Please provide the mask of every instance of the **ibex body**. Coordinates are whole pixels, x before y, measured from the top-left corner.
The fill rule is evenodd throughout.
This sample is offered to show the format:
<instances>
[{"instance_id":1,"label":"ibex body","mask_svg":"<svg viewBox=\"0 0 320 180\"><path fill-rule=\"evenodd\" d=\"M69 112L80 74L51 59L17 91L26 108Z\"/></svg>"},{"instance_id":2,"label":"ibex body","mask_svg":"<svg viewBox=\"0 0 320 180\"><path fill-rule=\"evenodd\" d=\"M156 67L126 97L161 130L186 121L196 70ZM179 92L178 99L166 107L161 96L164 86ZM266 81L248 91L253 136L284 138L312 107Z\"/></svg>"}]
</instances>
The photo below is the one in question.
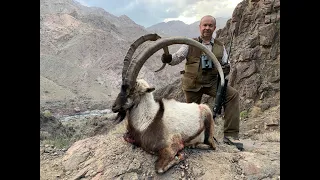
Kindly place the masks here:
<instances>
[{"instance_id":1,"label":"ibex body","mask_svg":"<svg viewBox=\"0 0 320 180\"><path fill-rule=\"evenodd\" d=\"M128 118L128 130L135 142L134 143L148 152L157 154L159 156L155 167L157 172L160 173L164 172L173 165L178 163L183 159L180 151L186 146L191 146L196 148L209 149L216 149L215 144L213 139L214 123L210 109L206 104L186 103L179 102L173 99L162 99L155 101L152 92L154 88L150 87L146 81L142 79L136 81L135 87L127 97L124 107L128 110L127 114ZM179 158L175 158L177 154Z\"/></svg>"},{"instance_id":2,"label":"ibex body","mask_svg":"<svg viewBox=\"0 0 320 180\"><path fill-rule=\"evenodd\" d=\"M211 110L206 104L187 103L179 102L172 99L165 99L155 100L152 93L156 89L149 86L147 82L142 79L136 80L140 69L147 59L160 49L163 48L165 52L168 52L167 46L174 44L188 44L199 48L210 57L222 78L221 85L224 85L224 80L222 68L218 61L212 52L198 42L189 38L179 37L162 39L156 34L151 34L141 37L134 42L129 49L124 61L124 65L122 75L122 83L121 90L112 107L113 112L117 112L122 121L126 115L128 118L128 131L134 143L142 148L146 151L152 153L157 154L158 158L155 166L156 172L161 173L165 172L171 167L184 159L183 154L181 151L185 146L190 146L205 149L216 149L213 138L214 132L214 122ZM137 61L131 61L132 55L138 46L149 39L157 42L148 48L135 59Z\"/></svg>"}]
</instances>

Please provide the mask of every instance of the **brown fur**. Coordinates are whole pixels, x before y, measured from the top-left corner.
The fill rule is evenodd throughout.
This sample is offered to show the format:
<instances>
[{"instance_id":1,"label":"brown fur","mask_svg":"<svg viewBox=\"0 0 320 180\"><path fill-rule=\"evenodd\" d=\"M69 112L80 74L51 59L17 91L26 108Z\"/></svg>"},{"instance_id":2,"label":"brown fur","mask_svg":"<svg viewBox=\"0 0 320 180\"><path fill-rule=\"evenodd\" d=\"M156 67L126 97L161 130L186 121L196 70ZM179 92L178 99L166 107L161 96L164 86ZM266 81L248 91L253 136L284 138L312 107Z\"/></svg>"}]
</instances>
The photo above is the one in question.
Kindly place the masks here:
<instances>
[{"instance_id":1,"label":"brown fur","mask_svg":"<svg viewBox=\"0 0 320 180\"><path fill-rule=\"evenodd\" d=\"M172 144L160 150L158 158L156 162L155 168L158 173L162 173L166 171L171 167L176 164L177 164L181 161L184 160L183 155L178 151L181 151L184 147L181 136L179 135L174 135L171 140ZM175 158L178 153L177 159Z\"/></svg>"},{"instance_id":2,"label":"brown fur","mask_svg":"<svg viewBox=\"0 0 320 180\"><path fill-rule=\"evenodd\" d=\"M152 153L152 152L156 152L165 147L167 143L165 140L164 136L164 130L165 130L164 126L162 122L162 119L164 111L164 106L162 100L158 100L159 105L159 109L151 124L149 126L144 132L140 132L134 129L132 125L132 121L128 118L128 124L127 129L130 134L135 141L135 145L142 147L145 151Z\"/></svg>"},{"instance_id":3,"label":"brown fur","mask_svg":"<svg viewBox=\"0 0 320 180\"><path fill-rule=\"evenodd\" d=\"M210 146L214 151L216 148L213 137L214 137L214 121L211 113L208 112L207 109L203 108L200 104L199 106L206 115L206 118L204 122L205 130L205 135L204 144L206 144Z\"/></svg>"},{"instance_id":4,"label":"brown fur","mask_svg":"<svg viewBox=\"0 0 320 180\"><path fill-rule=\"evenodd\" d=\"M206 126L205 133L205 138L204 143L210 145L213 150L217 149L216 148L214 141L214 121L211 115L209 116L207 115L205 122L205 128Z\"/></svg>"}]
</instances>

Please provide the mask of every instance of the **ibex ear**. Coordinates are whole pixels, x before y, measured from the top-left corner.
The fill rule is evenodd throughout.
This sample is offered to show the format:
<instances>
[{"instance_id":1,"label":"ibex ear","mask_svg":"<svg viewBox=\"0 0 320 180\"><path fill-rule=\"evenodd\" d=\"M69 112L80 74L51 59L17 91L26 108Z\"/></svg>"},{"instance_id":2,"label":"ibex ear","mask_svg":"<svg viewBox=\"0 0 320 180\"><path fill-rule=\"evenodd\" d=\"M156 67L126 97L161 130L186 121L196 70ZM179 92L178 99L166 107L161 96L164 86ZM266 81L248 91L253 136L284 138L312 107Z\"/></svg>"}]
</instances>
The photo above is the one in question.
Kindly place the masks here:
<instances>
[{"instance_id":1,"label":"ibex ear","mask_svg":"<svg viewBox=\"0 0 320 180\"><path fill-rule=\"evenodd\" d=\"M146 91L148 93L149 93L155 90L155 88L153 87L149 87L151 88L147 88Z\"/></svg>"}]
</instances>

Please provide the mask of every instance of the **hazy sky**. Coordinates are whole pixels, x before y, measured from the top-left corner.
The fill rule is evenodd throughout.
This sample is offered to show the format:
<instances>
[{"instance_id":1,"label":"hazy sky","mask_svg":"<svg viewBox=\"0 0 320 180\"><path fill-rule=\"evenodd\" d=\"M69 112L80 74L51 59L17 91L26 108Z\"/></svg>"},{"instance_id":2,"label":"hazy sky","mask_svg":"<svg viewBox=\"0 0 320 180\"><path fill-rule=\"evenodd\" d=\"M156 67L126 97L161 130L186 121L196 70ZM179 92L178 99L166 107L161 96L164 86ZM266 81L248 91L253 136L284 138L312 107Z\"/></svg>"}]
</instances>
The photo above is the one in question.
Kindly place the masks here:
<instances>
[{"instance_id":1,"label":"hazy sky","mask_svg":"<svg viewBox=\"0 0 320 180\"><path fill-rule=\"evenodd\" d=\"M94 6L103 8L106 11L116 16L126 15L136 23L143 26L147 28L152 25L162 22L166 22L172 20L179 20L189 24L199 20L203 16L209 14L215 17L231 17L233 11L237 4L243 0L75 0L84 5L90 7Z\"/></svg>"}]
</instances>

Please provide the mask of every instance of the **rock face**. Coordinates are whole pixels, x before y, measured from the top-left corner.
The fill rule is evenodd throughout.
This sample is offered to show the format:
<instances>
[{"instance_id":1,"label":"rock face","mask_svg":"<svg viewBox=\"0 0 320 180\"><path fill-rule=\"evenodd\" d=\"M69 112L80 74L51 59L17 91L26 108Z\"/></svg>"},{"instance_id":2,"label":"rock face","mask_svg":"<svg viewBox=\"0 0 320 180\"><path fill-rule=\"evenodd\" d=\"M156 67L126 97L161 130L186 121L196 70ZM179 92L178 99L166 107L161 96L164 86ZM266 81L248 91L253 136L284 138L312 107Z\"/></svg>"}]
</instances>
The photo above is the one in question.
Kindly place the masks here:
<instances>
[{"instance_id":1,"label":"rock face","mask_svg":"<svg viewBox=\"0 0 320 180\"><path fill-rule=\"evenodd\" d=\"M232 64L229 84L238 89L240 94L242 109L246 109L253 106L258 100L263 100L262 106L273 106L279 103L280 93L280 0L252 0L250 1L243 1L237 5L231 18L223 29L217 31L217 38L224 42L228 52L232 41L230 56L230 60Z\"/></svg>"}]
</instances>

